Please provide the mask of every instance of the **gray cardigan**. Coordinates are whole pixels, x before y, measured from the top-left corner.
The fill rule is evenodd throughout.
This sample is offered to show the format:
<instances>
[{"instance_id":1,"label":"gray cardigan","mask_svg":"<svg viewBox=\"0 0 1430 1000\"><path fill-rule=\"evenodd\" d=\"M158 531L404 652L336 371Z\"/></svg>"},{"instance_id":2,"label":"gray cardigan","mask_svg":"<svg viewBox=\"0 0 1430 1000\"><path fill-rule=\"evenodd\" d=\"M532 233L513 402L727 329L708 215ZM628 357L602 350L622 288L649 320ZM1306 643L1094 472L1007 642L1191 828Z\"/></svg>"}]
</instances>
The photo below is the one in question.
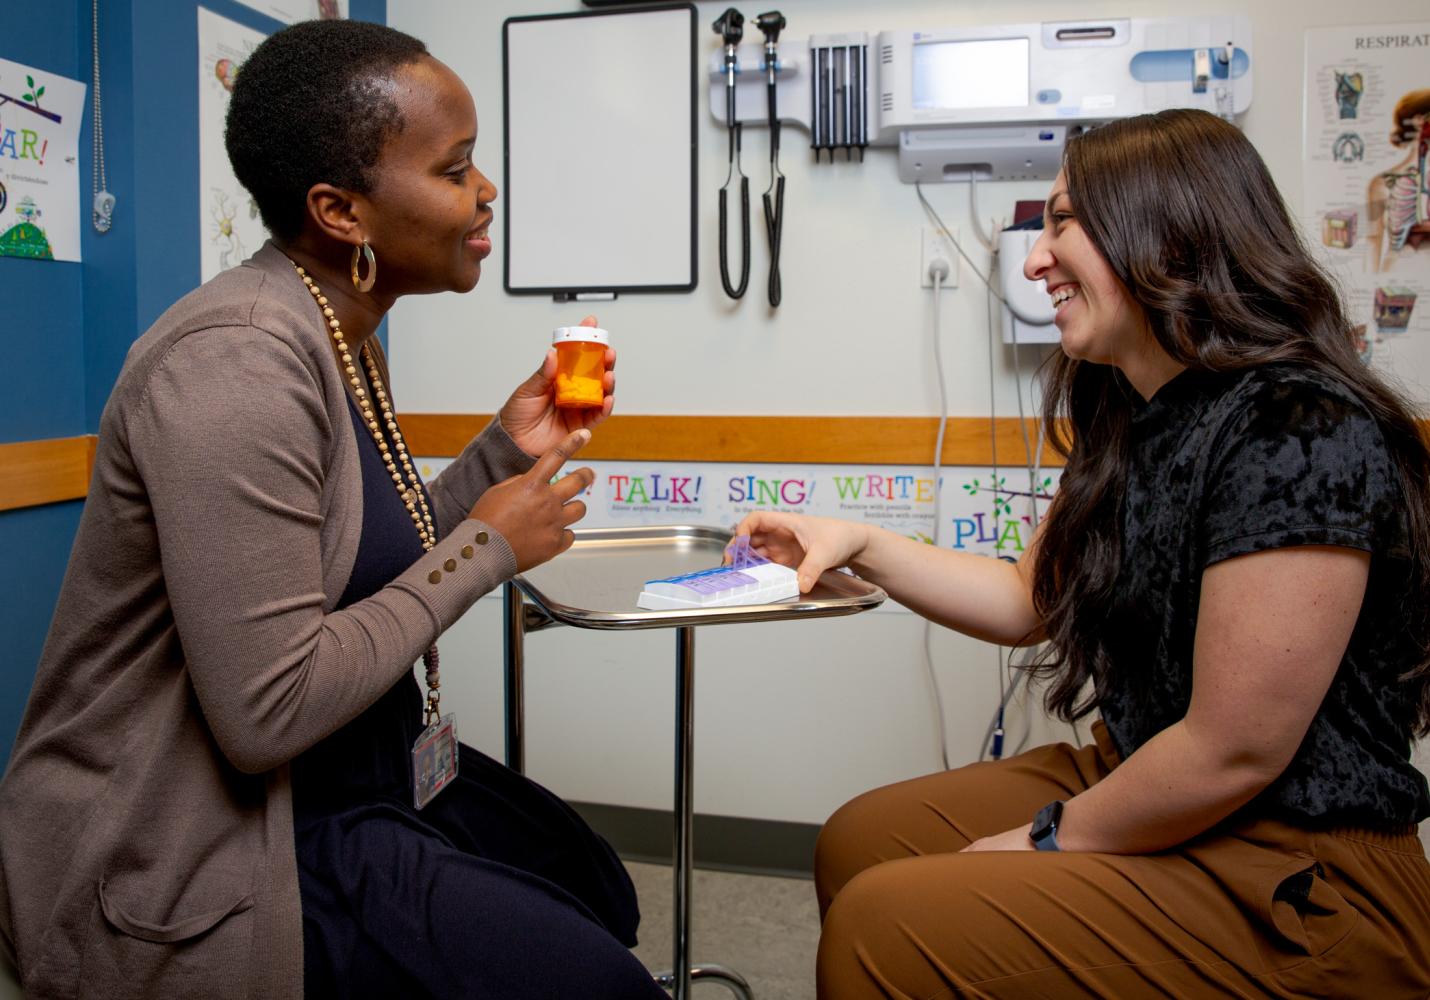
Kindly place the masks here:
<instances>
[{"instance_id":1,"label":"gray cardigan","mask_svg":"<svg viewBox=\"0 0 1430 1000\"><path fill-rule=\"evenodd\" d=\"M0 932L13 942L27 994L37 997L301 998L302 936L288 761L359 714L400 678L428 646L481 596L515 573L514 555L500 534L465 515L485 488L534 464L494 421L431 486L440 544L375 596L334 612L353 567L362 524L361 473L346 391L317 309L286 257L268 244L243 265L222 274L174 305L134 344L103 415L93 477L53 622L0 794Z\"/></svg>"}]
</instances>

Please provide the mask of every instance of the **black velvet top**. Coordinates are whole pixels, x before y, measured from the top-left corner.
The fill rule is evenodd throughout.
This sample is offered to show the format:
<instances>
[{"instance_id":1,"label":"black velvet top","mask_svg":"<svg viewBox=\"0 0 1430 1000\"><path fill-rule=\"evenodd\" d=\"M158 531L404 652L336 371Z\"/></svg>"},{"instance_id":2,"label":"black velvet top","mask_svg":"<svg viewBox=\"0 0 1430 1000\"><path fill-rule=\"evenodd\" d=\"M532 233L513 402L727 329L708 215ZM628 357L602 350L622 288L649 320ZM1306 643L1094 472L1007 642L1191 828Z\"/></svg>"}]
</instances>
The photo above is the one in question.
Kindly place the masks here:
<instances>
[{"instance_id":1,"label":"black velvet top","mask_svg":"<svg viewBox=\"0 0 1430 1000\"><path fill-rule=\"evenodd\" d=\"M369 708L292 761L295 825L300 835L312 824L375 801L397 802L406 808L411 806L410 750L422 727L423 696L413 673L408 671ZM340 609L375 594L421 557L424 551L412 519L396 489L356 404L349 398L349 413L357 437L363 484L363 516L359 548L348 583L335 608Z\"/></svg>"},{"instance_id":2,"label":"black velvet top","mask_svg":"<svg viewBox=\"0 0 1430 1000\"><path fill-rule=\"evenodd\" d=\"M1302 824L1385 828L1414 823L1430 815L1426 779L1408 762L1415 711L1398 676L1418 662L1419 650L1405 623L1424 620L1426 609L1405 604L1407 533L1403 495L1382 433L1364 406L1347 389L1316 372L1277 366L1231 376L1183 371L1144 404L1135 396L1123 528L1124 548L1116 602L1102 636L1113 667L1098 700L1101 714L1124 758L1186 714L1189 706L1200 587L1205 567L1230 557L1278 547L1325 544L1372 552L1367 592L1343 662L1294 759L1279 778L1245 808L1251 814Z\"/></svg>"}]
</instances>

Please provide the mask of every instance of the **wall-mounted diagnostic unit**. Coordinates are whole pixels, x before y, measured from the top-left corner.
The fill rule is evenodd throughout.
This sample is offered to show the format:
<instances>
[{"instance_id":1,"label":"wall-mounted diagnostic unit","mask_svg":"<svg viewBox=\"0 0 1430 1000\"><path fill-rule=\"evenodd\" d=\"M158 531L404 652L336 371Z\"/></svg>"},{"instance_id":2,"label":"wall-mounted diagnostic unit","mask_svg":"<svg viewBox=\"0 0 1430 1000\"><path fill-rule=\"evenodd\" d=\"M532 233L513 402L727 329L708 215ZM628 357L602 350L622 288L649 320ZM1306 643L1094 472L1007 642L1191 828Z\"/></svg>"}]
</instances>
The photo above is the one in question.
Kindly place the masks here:
<instances>
[{"instance_id":1,"label":"wall-mounted diagnostic unit","mask_svg":"<svg viewBox=\"0 0 1430 1000\"><path fill-rule=\"evenodd\" d=\"M1246 111L1252 100L1251 25L1248 17L1228 15L1179 18L1125 18L879 32L872 43L864 33L815 36L804 42L788 37L781 42L777 71L779 120L808 129L816 156L843 148L849 155L868 146L897 146L900 178L907 182L1050 179L1059 167L1063 143L1070 134L1114 119L1177 107L1199 107L1232 120ZM735 105L737 120L758 126L765 120L764 67L759 46L743 45L737 53L742 71L737 77ZM709 66L712 113L725 121L727 71L722 51L714 51Z\"/></svg>"}]
</instances>

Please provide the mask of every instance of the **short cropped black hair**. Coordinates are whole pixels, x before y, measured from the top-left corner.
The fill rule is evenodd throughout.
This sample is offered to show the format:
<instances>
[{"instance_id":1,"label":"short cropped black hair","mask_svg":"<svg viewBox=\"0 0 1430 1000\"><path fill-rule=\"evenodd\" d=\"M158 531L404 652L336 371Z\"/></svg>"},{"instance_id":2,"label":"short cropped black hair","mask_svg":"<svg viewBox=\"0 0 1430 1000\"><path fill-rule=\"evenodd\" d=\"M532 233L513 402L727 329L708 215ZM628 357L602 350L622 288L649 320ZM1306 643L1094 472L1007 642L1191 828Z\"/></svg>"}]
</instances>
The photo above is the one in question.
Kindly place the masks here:
<instances>
[{"instance_id":1,"label":"short cropped black hair","mask_svg":"<svg viewBox=\"0 0 1430 1000\"><path fill-rule=\"evenodd\" d=\"M361 193L372 190L371 170L386 139L404 126L396 102L381 84L396 68L414 62L428 53L424 42L384 25L352 20L316 20L297 23L270 36L240 65L226 118L225 144L236 177L253 196L266 227L280 240L293 240L302 230L307 191L316 183L327 183Z\"/></svg>"}]
</instances>

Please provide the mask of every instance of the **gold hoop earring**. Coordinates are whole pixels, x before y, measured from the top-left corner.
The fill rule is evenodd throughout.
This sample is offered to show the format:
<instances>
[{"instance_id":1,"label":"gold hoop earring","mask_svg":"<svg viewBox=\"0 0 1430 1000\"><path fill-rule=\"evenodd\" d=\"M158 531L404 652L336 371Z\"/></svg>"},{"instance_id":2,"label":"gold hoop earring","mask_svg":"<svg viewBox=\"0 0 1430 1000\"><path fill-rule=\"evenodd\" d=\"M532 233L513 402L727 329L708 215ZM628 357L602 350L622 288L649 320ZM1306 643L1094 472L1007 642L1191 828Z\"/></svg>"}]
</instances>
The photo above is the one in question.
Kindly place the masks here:
<instances>
[{"instance_id":1,"label":"gold hoop earring","mask_svg":"<svg viewBox=\"0 0 1430 1000\"><path fill-rule=\"evenodd\" d=\"M354 286L359 292L365 293L370 292L374 285L376 276L376 264L375 257L365 237L359 247L354 247L350 264L351 279ZM367 272L365 277L360 276L359 267L361 261L365 262Z\"/></svg>"}]
</instances>

